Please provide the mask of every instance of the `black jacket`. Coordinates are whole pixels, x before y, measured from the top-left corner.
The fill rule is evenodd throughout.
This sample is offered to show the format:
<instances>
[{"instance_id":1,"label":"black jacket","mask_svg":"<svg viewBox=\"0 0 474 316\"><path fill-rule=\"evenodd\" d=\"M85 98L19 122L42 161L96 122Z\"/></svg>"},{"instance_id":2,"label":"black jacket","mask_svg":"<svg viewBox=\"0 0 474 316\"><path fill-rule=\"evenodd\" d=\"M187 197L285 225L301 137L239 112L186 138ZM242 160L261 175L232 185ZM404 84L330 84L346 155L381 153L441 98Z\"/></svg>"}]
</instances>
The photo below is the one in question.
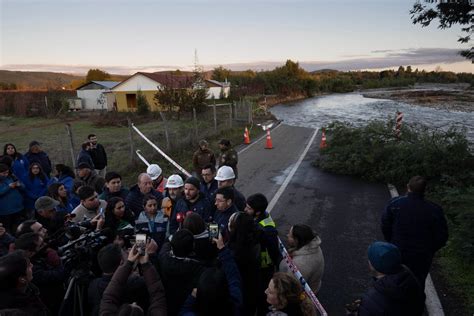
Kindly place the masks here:
<instances>
[{"instance_id":1,"label":"black jacket","mask_svg":"<svg viewBox=\"0 0 474 316\"><path fill-rule=\"evenodd\" d=\"M135 218L138 218L139 214L144 210L143 204L143 200L145 196L140 190L137 184L133 186L132 186L125 200L125 205L126 203L127 208L133 212L135 216ZM157 201L159 206L161 205L161 201L163 197L161 193L157 191L152 189L148 194L150 194L156 197L158 201Z\"/></svg>"},{"instance_id":2,"label":"black jacket","mask_svg":"<svg viewBox=\"0 0 474 316\"><path fill-rule=\"evenodd\" d=\"M161 255L158 261L159 265L159 270L165 289L166 298L168 311L168 315L177 315L181 307L192 290L197 287L200 276L205 269L205 266L200 261L188 258L179 258L174 256L170 253L166 253Z\"/></svg>"},{"instance_id":3,"label":"black jacket","mask_svg":"<svg viewBox=\"0 0 474 316\"><path fill-rule=\"evenodd\" d=\"M414 316L423 314L425 295L421 286L413 274L405 266L399 273L385 276L376 280L373 285L362 298L358 315L362 316L377 315L399 315Z\"/></svg>"},{"instance_id":4,"label":"black jacket","mask_svg":"<svg viewBox=\"0 0 474 316\"><path fill-rule=\"evenodd\" d=\"M30 165L35 162L40 164L42 169L45 174L49 177L52 171L52 167L51 162L47 154L43 151L41 151L37 153L33 153L29 151L24 155L28 160L30 164Z\"/></svg>"},{"instance_id":5,"label":"black jacket","mask_svg":"<svg viewBox=\"0 0 474 316\"><path fill-rule=\"evenodd\" d=\"M95 168L99 170L104 169L107 165L107 155L104 148L101 144L96 144L96 147L91 149L90 152L91 157L94 164Z\"/></svg>"},{"instance_id":6,"label":"black jacket","mask_svg":"<svg viewBox=\"0 0 474 316\"><path fill-rule=\"evenodd\" d=\"M0 310L5 309L16 309L21 311L28 315L37 316L50 315L50 312L41 300L39 296L39 291L37 287L33 284L29 284L25 291L23 292L16 289L12 289L3 291L0 291Z\"/></svg>"}]
</instances>

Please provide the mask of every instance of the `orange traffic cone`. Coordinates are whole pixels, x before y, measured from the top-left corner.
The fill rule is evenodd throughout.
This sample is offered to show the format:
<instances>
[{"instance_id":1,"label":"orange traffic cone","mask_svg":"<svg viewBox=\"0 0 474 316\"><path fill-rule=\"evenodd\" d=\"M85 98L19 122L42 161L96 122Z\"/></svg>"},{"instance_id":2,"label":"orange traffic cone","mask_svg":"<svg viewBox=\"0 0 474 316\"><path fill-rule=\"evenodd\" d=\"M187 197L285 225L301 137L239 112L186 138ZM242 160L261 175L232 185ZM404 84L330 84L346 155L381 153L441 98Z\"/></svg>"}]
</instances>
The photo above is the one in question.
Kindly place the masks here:
<instances>
[{"instance_id":1,"label":"orange traffic cone","mask_svg":"<svg viewBox=\"0 0 474 316\"><path fill-rule=\"evenodd\" d=\"M271 149L273 148L272 143L272 141L270 133L270 129L267 129L266 141L266 145L265 149Z\"/></svg>"},{"instance_id":2,"label":"orange traffic cone","mask_svg":"<svg viewBox=\"0 0 474 316\"><path fill-rule=\"evenodd\" d=\"M250 144L250 139L249 132L246 126L244 134L244 144Z\"/></svg>"},{"instance_id":3,"label":"orange traffic cone","mask_svg":"<svg viewBox=\"0 0 474 316\"><path fill-rule=\"evenodd\" d=\"M323 129L322 132L322 136L320 145L320 149L326 148L327 147L326 138L325 129Z\"/></svg>"}]
</instances>

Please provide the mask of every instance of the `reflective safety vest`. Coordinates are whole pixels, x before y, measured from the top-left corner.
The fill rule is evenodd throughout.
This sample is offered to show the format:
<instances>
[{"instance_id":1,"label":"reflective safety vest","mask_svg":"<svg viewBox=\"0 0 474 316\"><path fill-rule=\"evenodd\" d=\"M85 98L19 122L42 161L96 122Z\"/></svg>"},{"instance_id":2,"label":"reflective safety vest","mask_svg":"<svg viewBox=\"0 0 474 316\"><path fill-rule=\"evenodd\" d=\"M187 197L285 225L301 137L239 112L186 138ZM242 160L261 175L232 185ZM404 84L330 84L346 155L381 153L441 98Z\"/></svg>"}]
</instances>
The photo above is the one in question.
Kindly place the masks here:
<instances>
[{"instance_id":1,"label":"reflective safety vest","mask_svg":"<svg viewBox=\"0 0 474 316\"><path fill-rule=\"evenodd\" d=\"M260 255L261 261L260 267L262 268L266 268L272 265L272 261L269 255L268 250L269 249L266 249L261 251ZM257 223L262 227L266 227L268 226L276 228L274 227L276 227L275 223L271 217L272 216L268 215L269 216Z\"/></svg>"}]
</instances>

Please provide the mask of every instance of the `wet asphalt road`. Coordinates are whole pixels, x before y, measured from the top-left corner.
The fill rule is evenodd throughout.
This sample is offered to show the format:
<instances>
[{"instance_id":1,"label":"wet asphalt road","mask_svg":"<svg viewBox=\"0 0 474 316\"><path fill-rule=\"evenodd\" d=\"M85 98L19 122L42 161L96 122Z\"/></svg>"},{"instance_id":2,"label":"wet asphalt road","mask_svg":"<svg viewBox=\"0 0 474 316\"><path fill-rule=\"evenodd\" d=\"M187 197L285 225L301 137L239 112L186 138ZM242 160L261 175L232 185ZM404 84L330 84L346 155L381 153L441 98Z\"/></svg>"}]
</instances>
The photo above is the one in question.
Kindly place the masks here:
<instances>
[{"instance_id":1,"label":"wet asphalt road","mask_svg":"<svg viewBox=\"0 0 474 316\"><path fill-rule=\"evenodd\" d=\"M285 241L285 236L291 225L302 223L309 225L321 236L323 253L325 258L325 270L321 289L317 296L330 315L345 315L344 305L361 296L365 292L370 281L366 253L368 245L373 241L382 238L379 223L380 214L390 197L388 190L384 184L367 183L354 178L326 173L312 166L318 151L320 136L319 134L286 189L279 199L272 211L272 216L276 222L281 238ZM239 154L239 178L236 186L246 196L258 192L265 194L270 202L277 191L305 148L314 130L309 128L281 125L272 132L273 150L264 149L264 139Z\"/></svg>"}]
</instances>

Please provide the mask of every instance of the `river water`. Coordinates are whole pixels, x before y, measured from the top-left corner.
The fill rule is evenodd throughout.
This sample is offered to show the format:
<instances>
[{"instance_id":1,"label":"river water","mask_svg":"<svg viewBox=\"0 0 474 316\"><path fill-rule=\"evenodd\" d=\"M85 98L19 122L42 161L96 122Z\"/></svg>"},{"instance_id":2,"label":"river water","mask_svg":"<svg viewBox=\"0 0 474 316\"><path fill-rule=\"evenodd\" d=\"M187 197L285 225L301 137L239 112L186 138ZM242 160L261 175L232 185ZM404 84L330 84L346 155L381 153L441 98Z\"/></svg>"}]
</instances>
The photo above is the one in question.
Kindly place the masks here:
<instances>
[{"instance_id":1,"label":"river water","mask_svg":"<svg viewBox=\"0 0 474 316\"><path fill-rule=\"evenodd\" d=\"M472 145L474 142L474 112L463 112L451 111L419 106L397 101L381 99L367 98L358 93L347 93L345 94L335 94L315 97L301 101L275 106L271 108L271 112L284 123L290 125L318 128L326 125L336 120L341 121L348 121L358 125L364 125L367 121L376 119L381 120L385 120L390 119L395 120L396 112L400 111L404 113L403 123L410 124L420 123L428 126L445 130L451 126L464 127L467 129L466 134Z\"/></svg>"}]
</instances>

